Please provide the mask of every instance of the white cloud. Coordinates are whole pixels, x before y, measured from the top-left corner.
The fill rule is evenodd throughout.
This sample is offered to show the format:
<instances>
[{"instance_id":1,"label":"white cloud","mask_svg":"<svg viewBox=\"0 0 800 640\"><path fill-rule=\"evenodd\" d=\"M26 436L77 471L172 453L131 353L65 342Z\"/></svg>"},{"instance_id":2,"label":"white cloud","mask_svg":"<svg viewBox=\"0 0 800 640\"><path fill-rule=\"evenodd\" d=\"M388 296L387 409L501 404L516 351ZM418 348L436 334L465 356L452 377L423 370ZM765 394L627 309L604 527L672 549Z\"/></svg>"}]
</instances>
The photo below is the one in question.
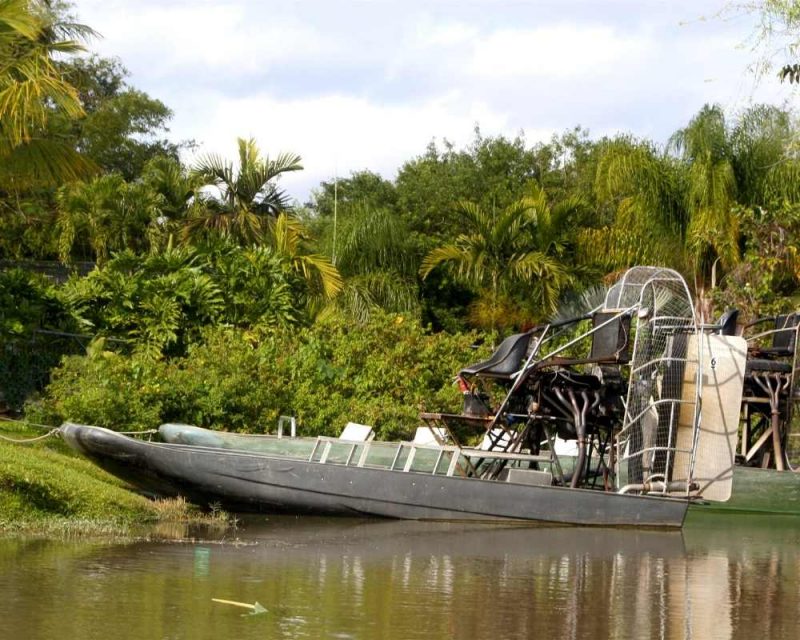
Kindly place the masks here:
<instances>
[{"instance_id":1,"label":"white cloud","mask_svg":"<svg viewBox=\"0 0 800 640\"><path fill-rule=\"evenodd\" d=\"M512 136L524 128L529 143L581 123L595 134L625 130L662 141L707 102L717 101L729 108L739 108L756 96L770 98L786 88L771 85L772 94L754 93L744 70L749 53L735 48L747 34L747 25L695 20L683 28L678 23L712 11L721 0L675 0L645 3L638 0L509 2L502 0L336 0L277 3L237 0L78 0L78 18L106 35L97 47L103 55L117 55L134 72L130 82L173 108L172 137L202 142L201 152L213 151L234 158L236 136L254 136L265 152L294 151L302 156L307 169L284 180L291 193L302 199L322 179L369 167L391 178L401 163L423 152L432 137L451 139L459 145L469 142L476 122L486 134Z\"/></svg>"},{"instance_id":2,"label":"white cloud","mask_svg":"<svg viewBox=\"0 0 800 640\"><path fill-rule=\"evenodd\" d=\"M427 20L420 24L417 30L419 44L423 46L443 47L450 47L467 43L474 41L479 35L479 31L477 27L461 23L453 23L437 24Z\"/></svg>"},{"instance_id":3,"label":"white cloud","mask_svg":"<svg viewBox=\"0 0 800 640\"><path fill-rule=\"evenodd\" d=\"M606 76L615 75L615 65L632 60L639 60L653 49L653 42L641 35L622 35L609 26L566 25L540 26L533 29L504 29L493 32L475 45L470 66L471 73L482 76L507 78L512 77L569 77L601 74Z\"/></svg>"},{"instance_id":4,"label":"white cloud","mask_svg":"<svg viewBox=\"0 0 800 640\"><path fill-rule=\"evenodd\" d=\"M253 20L243 4L238 2L212 3L167 3L163 5L141 5L132 9L129 3L117 2L90 5L91 24L105 37L98 47L123 57L124 62L148 61L148 73L158 77L170 74L223 73L235 76L244 73L262 72L277 64L323 58L333 54L340 48L335 42L298 18L284 17L266 21Z\"/></svg>"},{"instance_id":5,"label":"white cloud","mask_svg":"<svg viewBox=\"0 0 800 640\"><path fill-rule=\"evenodd\" d=\"M336 173L344 177L354 170L371 169L391 179L401 163L423 152L430 139L446 137L464 145L471 139L474 125L479 122L486 133L506 131L510 125L504 116L494 111L489 105L479 102L466 103L455 94L446 95L415 105L381 105L359 98L337 95L324 96L316 99L282 101L264 93L241 99L217 99L207 117L205 142L197 154L213 152L233 159L235 151L235 137L256 137L264 153L276 154L285 150L302 155L305 171L285 176L283 182L293 195L302 198L322 180L328 180ZM540 135L549 135L549 130Z\"/></svg>"}]
</instances>

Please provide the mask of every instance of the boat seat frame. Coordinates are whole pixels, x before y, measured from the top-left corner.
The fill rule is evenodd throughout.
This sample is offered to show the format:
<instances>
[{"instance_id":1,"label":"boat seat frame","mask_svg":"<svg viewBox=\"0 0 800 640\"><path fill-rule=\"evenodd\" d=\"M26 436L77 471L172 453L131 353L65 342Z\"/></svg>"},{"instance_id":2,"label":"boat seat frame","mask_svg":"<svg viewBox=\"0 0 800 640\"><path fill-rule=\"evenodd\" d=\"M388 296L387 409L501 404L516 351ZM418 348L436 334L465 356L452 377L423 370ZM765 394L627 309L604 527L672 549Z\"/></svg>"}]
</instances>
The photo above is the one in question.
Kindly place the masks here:
<instances>
[{"instance_id":1,"label":"boat seat frame","mask_svg":"<svg viewBox=\"0 0 800 640\"><path fill-rule=\"evenodd\" d=\"M779 470L785 469L786 455L786 442L792 419L793 406L797 393L796 385L798 368L797 351L800 326L800 312L757 319L745 326L746 330L772 321L772 328L747 337L748 343L748 359L745 380L745 394L742 401L742 420L739 455L749 464L761 452L761 467L773 466ZM761 346L766 339L771 344L767 347Z\"/></svg>"}]
</instances>

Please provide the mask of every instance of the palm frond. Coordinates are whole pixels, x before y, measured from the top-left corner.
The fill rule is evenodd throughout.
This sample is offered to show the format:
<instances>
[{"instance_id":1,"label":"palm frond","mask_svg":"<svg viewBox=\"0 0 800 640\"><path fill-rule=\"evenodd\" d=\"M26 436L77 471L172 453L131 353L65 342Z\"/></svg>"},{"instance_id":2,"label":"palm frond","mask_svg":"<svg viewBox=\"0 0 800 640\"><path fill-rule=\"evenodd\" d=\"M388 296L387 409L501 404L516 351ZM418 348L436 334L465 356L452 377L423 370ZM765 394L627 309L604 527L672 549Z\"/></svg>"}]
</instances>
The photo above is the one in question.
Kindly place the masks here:
<instances>
[{"instance_id":1,"label":"palm frond","mask_svg":"<svg viewBox=\"0 0 800 640\"><path fill-rule=\"evenodd\" d=\"M85 179L99 171L99 167L88 158L78 152L71 146L54 139L40 138L16 145L4 155L0 164L0 187L6 191L23 190L39 187L50 187L72 181Z\"/></svg>"}]
</instances>

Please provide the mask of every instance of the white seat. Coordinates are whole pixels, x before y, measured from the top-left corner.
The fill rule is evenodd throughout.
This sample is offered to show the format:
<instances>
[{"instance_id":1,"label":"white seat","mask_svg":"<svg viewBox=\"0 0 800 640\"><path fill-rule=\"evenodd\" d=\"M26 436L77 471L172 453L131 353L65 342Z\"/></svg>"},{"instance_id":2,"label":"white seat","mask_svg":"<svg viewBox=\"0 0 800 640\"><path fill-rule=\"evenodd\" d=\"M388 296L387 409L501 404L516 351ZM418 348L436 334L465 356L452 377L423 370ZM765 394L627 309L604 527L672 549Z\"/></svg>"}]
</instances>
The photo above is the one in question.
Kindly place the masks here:
<instances>
[{"instance_id":1,"label":"white seat","mask_svg":"<svg viewBox=\"0 0 800 640\"><path fill-rule=\"evenodd\" d=\"M373 427L352 422L348 422L340 435L338 439L352 441L369 441L373 439L375 435Z\"/></svg>"},{"instance_id":2,"label":"white seat","mask_svg":"<svg viewBox=\"0 0 800 640\"><path fill-rule=\"evenodd\" d=\"M412 443L420 445L437 445L447 441L447 434L445 429L441 427L420 426L416 430Z\"/></svg>"}]
</instances>

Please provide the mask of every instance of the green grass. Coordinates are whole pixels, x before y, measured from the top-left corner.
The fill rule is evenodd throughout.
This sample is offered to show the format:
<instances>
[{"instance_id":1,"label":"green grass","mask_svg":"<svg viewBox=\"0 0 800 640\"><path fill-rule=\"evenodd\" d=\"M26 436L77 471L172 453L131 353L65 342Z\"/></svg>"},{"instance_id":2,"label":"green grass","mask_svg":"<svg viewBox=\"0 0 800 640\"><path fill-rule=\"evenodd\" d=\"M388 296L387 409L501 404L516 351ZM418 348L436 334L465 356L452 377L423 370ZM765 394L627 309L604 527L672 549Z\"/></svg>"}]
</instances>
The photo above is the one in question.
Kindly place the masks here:
<instances>
[{"instance_id":1,"label":"green grass","mask_svg":"<svg viewBox=\"0 0 800 640\"><path fill-rule=\"evenodd\" d=\"M15 444L0 440L0 533L40 534L47 536L90 536L129 535L144 523L171 522L188 522L220 525L226 522L225 514L215 513L209 516L180 500L154 502L127 489L123 483L88 461L72 453L61 441L53 437L34 444ZM42 433L14 427L13 433L7 425L0 425L0 434L16 438L33 437Z\"/></svg>"}]
</instances>

